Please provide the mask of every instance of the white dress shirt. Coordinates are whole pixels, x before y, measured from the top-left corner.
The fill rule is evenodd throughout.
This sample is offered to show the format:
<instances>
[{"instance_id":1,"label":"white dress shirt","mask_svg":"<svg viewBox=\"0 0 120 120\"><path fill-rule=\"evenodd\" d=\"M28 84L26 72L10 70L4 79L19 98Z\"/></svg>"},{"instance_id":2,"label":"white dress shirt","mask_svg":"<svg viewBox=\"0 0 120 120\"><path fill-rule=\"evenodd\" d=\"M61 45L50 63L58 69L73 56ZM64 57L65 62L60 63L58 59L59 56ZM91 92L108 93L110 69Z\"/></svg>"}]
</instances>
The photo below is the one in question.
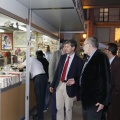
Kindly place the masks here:
<instances>
[{"instance_id":1,"label":"white dress shirt","mask_svg":"<svg viewBox=\"0 0 120 120\"><path fill-rule=\"evenodd\" d=\"M73 60L75 53L74 53L70 56L68 66L66 71L65 80L67 80L67 75L70 68L70 66ZM67 60L69 55L67 55L64 65L65 65L65 64ZM63 68L64 70L64 67ZM61 75L62 75L62 74L61 73Z\"/></svg>"},{"instance_id":2,"label":"white dress shirt","mask_svg":"<svg viewBox=\"0 0 120 120\"><path fill-rule=\"evenodd\" d=\"M40 74L44 74L45 73L42 63L34 57L30 57L30 70L31 76L33 79L36 75ZM22 64L25 66L26 66L26 59Z\"/></svg>"},{"instance_id":3,"label":"white dress shirt","mask_svg":"<svg viewBox=\"0 0 120 120\"><path fill-rule=\"evenodd\" d=\"M50 62L50 59L52 54L49 50L48 52L43 53L45 54L45 58L49 61L47 62Z\"/></svg>"},{"instance_id":4,"label":"white dress shirt","mask_svg":"<svg viewBox=\"0 0 120 120\"><path fill-rule=\"evenodd\" d=\"M114 60L115 56L110 59L109 60L110 66L113 60Z\"/></svg>"}]
</instances>

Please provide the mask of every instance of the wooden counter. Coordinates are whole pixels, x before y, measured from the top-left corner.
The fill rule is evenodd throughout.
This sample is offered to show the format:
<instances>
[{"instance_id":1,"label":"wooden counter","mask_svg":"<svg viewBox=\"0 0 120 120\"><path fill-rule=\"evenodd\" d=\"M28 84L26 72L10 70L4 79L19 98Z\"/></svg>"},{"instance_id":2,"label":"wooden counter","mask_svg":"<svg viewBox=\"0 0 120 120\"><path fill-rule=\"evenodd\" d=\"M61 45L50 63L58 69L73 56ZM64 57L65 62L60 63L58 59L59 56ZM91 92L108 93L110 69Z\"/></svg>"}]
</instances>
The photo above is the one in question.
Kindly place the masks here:
<instances>
[{"instance_id":1,"label":"wooden counter","mask_svg":"<svg viewBox=\"0 0 120 120\"><path fill-rule=\"evenodd\" d=\"M18 120L24 116L25 112L25 83L20 83L22 84L18 84L18 85L13 87L13 88L11 87L10 89L1 91L1 99L0 103L1 101L0 110L1 108L0 112L1 110L0 116L0 120ZM36 101L34 93L34 87L32 79L30 82L30 109L31 109L36 105Z\"/></svg>"}]
</instances>

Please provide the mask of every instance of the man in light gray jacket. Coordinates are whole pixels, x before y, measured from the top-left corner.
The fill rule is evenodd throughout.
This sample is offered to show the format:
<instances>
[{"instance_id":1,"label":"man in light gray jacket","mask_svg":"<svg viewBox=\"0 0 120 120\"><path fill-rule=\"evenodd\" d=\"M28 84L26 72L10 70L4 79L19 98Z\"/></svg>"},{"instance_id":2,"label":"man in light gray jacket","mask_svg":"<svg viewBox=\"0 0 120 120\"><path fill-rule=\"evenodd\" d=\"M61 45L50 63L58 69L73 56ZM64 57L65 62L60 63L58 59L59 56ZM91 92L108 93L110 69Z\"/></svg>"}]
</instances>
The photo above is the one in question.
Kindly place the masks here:
<instances>
[{"instance_id":1,"label":"man in light gray jacket","mask_svg":"<svg viewBox=\"0 0 120 120\"><path fill-rule=\"evenodd\" d=\"M66 53L66 49L65 44L66 41L64 40L61 46L61 49L54 52L51 57L49 64L49 82L51 83L53 81L53 77L56 69L61 55ZM56 120L56 111L57 113L56 106L56 95L54 92L52 95L52 120Z\"/></svg>"}]
</instances>

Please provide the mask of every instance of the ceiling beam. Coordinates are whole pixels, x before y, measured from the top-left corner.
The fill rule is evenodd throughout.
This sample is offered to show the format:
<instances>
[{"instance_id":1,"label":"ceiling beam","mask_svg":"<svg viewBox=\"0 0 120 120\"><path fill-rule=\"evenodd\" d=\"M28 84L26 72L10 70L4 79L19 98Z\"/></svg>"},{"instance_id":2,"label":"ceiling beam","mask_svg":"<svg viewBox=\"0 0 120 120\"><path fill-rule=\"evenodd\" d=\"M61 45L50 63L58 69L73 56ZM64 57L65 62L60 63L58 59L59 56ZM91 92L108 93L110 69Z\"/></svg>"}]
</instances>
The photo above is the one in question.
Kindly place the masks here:
<instances>
[{"instance_id":1,"label":"ceiling beam","mask_svg":"<svg viewBox=\"0 0 120 120\"><path fill-rule=\"evenodd\" d=\"M101 6L93 5L89 6L91 5L83 5L83 9L87 9L98 8L120 8L120 5L105 5Z\"/></svg>"},{"instance_id":2,"label":"ceiling beam","mask_svg":"<svg viewBox=\"0 0 120 120\"><path fill-rule=\"evenodd\" d=\"M54 10L67 9L74 9L74 7L62 7L60 8L33 8L30 10Z\"/></svg>"}]
</instances>

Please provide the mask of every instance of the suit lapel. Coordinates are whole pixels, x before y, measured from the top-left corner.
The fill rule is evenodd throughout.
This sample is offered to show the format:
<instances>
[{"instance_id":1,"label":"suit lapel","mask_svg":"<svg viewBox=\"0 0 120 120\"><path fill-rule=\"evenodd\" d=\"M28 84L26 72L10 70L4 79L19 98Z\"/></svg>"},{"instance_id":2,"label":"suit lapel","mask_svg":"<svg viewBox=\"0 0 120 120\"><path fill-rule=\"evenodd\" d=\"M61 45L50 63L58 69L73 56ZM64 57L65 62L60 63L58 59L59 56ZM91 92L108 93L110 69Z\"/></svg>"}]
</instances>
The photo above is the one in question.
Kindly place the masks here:
<instances>
[{"instance_id":1,"label":"suit lapel","mask_svg":"<svg viewBox=\"0 0 120 120\"><path fill-rule=\"evenodd\" d=\"M97 55L98 51L97 49L95 52L86 65L83 72L86 70L90 63L94 61L94 57Z\"/></svg>"},{"instance_id":2,"label":"suit lapel","mask_svg":"<svg viewBox=\"0 0 120 120\"><path fill-rule=\"evenodd\" d=\"M68 54L64 55L62 60L61 61L60 67L61 69L60 70L61 74L65 63L65 62L67 55Z\"/></svg>"}]
</instances>

